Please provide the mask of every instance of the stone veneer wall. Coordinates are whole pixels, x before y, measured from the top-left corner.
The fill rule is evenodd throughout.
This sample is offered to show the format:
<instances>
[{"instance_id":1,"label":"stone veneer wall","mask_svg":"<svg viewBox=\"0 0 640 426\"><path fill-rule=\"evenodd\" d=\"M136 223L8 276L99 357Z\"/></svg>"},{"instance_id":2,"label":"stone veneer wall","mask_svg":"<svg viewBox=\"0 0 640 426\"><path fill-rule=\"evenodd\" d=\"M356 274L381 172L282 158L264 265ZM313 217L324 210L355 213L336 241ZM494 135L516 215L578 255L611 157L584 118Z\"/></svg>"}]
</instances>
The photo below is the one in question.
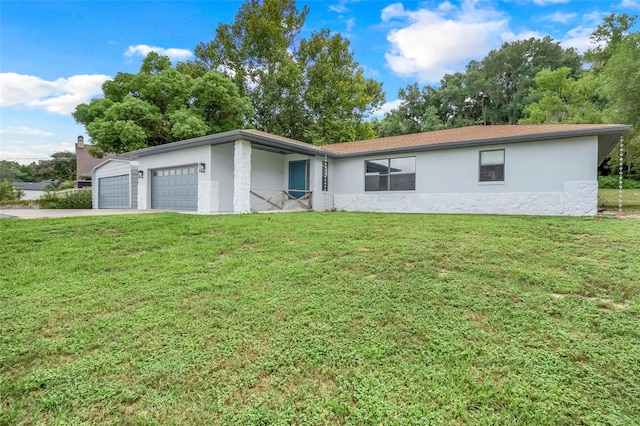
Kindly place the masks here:
<instances>
[{"instance_id":1,"label":"stone veneer wall","mask_svg":"<svg viewBox=\"0 0 640 426\"><path fill-rule=\"evenodd\" d=\"M503 193L445 193L373 192L365 194L334 194L334 205L337 210L352 211L426 213L465 213L488 214L555 215L586 216L595 215L597 208L597 181L581 181L577 182L565 182L565 192L525 192Z\"/></svg>"}]
</instances>

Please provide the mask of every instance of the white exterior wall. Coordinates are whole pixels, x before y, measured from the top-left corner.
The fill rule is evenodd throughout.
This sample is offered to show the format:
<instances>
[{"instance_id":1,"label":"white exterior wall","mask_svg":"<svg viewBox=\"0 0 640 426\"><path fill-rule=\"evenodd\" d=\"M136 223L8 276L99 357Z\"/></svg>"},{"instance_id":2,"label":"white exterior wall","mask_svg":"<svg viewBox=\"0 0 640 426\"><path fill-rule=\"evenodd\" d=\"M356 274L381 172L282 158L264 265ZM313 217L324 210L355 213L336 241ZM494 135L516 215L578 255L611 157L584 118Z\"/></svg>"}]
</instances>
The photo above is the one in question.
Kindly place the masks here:
<instances>
[{"instance_id":1,"label":"white exterior wall","mask_svg":"<svg viewBox=\"0 0 640 426\"><path fill-rule=\"evenodd\" d=\"M128 175L129 179L130 203L129 208L134 209L138 209L138 186L139 182L138 173L138 162L115 159L108 159L102 163L95 167L92 172L92 203L93 209L99 209L99 179L109 177Z\"/></svg>"},{"instance_id":2,"label":"white exterior wall","mask_svg":"<svg viewBox=\"0 0 640 426\"><path fill-rule=\"evenodd\" d=\"M211 212L233 212L234 158L234 144L230 143L215 146L211 146Z\"/></svg>"},{"instance_id":3,"label":"white exterior wall","mask_svg":"<svg viewBox=\"0 0 640 426\"><path fill-rule=\"evenodd\" d=\"M338 210L355 211L460 213L526 214L545 215L594 215L597 210L597 136L537 142L462 148L418 152L413 154L381 155L335 160L330 165L334 170L330 174L335 206ZM365 159L416 156L416 191L364 191ZM492 149L505 149L505 181L500 183L490 182L479 182L479 151Z\"/></svg>"},{"instance_id":4,"label":"white exterior wall","mask_svg":"<svg viewBox=\"0 0 640 426\"><path fill-rule=\"evenodd\" d=\"M139 170L144 171L144 177L139 179L138 194L138 209L149 209L151 205L151 190L150 186L151 178L151 171L155 169L195 164L201 163L205 163L205 173L198 173L198 206L197 211L208 213L217 210L212 210L212 188L211 179L212 161L211 146L207 145L175 151L165 153L161 153L139 158Z\"/></svg>"},{"instance_id":5,"label":"white exterior wall","mask_svg":"<svg viewBox=\"0 0 640 426\"><path fill-rule=\"evenodd\" d=\"M25 200L37 200L43 195L47 192L46 191L38 190L21 190L24 194L24 196L20 199Z\"/></svg>"},{"instance_id":6,"label":"white exterior wall","mask_svg":"<svg viewBox=\"0 0 640 426\"><path fill-rule=\"evenodd\" d=\"M254 147L251 154L251 190L266 198L272 198L272 201L276 203L281 200L281 191L287 187L287 175L284 170L285 156L281 154L259 150ZM252 195L251 198L251 207L252 211L261 211L276 210L274 207Z\"/></svg>"}]
</instances>

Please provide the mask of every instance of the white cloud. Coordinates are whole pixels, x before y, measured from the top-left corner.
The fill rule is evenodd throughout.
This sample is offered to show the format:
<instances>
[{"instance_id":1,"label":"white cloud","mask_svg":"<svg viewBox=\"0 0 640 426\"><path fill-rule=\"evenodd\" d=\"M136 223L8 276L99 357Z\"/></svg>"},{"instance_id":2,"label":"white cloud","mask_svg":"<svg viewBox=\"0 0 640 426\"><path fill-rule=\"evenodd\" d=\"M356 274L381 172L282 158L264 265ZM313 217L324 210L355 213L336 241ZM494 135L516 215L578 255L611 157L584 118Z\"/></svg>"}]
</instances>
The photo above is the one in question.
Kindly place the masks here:
<instances>
[{"instance_id":1,"label":"white cloud","mask_svg":"<svg viewBox=\"0 0 640 426\"><path fill-rule=\"evenodd\" d=\"M45 80L35 76L12 73L0 73L0 106L11 107L20 107L24 106L34 109L41 109L56 114L67 115L74 111L75 107L79 104L87 102L92 98L102 93L101 88L102 84L112 77L100 74L88 75L77 75L66 78L60 78L53 81Z\"/></svg>"},{"instance_id":2,"label":"white cloud","mask_svg":"<svg viewBox=\"0 0 640 426\"><path fill-rule=\"evenodd\" d=\"M9 126L3 129L0 129L0 133L5 134L18 135L41 136L53 136L54 134L53 132L45 131L24 126Z\"/></svg>"},{"instance_id":3,"label":"white cloud","mask_svg":"<svg viewBox=\"0 0 640 426\"><path fill-rule=\"evenodd\" d=\"M43 143L45 142L35 143L31 140L24 140L20 139L16 140L4 141L0 149L0 158L9 161L15 161L21 164L28 164L42 160L49 159L51 154L62 151L74 152L74 144L66 142L56 143Z\"/></svg>"},{"instance_id":4,"label":"white cloud","mask_svg":"<svg viewBox=\"0 0 640 426\"><path fill-rule=\"evenodd\" d=\"M567 3L571 0L533 0L533 3L539 6L543 6L553 4L558 4Z\"/></svg>"},{"instance_id":5,"label":"white cloud","mask_svg":"<svg viewBox=\"0 0 640 426\"><path fill-rule=\"evenodd\" d=\"M564 48L572 47L583 53L587 50L594 47L593 43L590 39L591 34L602 21L602 19L606 14L602 12L594 11L595 12L590 12L583 15L580 25L569 30L563 38L561 43Z\"/></svg>"},{"instance_id":6,"label":"white cloud","mask_svg":"<svg viewBox=\"0 0 640 426\"><path fill-rule=\"evenodd\" d=\"M347 5L346 7L347 0L341 0L339 3L331 5L328 6L328 9L333 12L339 13L341 14L347 12L348 10Z\"/></svg>"},{"instance_id":7,"label":"white cloud","mask_svg":"<svg viewBox=\"0 0 640 426\"><path fill-rule=\"evenodd\" d=\"M386 38L391 44L391 48L385 55L388 65L395 74L408 77L416 75L421 82L434 82L439 80L443 75L463 68L471 58L478 58L505 41L509 41L539 34L532 32L523 32L517 35L510 31L507 19L504 14L488 6L481 5L479 0L465 0L458 8L447 1L434 10L422 9L415 11L405 10L401 3L392 4L382 10L381 17L384 22L393 26L402 26L390 31Z\"/></svg>"},{"instance_id":8,"label":"white cloud","mask_svg":"<svg viewBox=\"0 0 640 426\"><path fill-rule=\"evenodd\" d=\"M345 31L348 32L350 32L355 28L356 24L355 19L353 18L351 18L346 21L346 27Z\"/></svg>"},{"instance_id":9,"label":"white cloud","mask_svg":"<svg viewBox=\"0 0 640 426\"><path fill-rule=\"evenodd\" d=\"M177 60L184 60L189 58L193 56L193 54L190 50L186 49L174 48L165 48L153 46L143 44L139 44L134 46L129 46L124 55L129 57L139 55L137 56L145 57L151 52L155 52L163 56L168 56L172 61Z\"/></svg>"},{"instance_id":10,"label":"white cloud","mask_svg":"<svg viewBox=\"0 0 640 426\"><path fill-rule=\"evenodd\" d=\"M620 7L623 8L640 9L640 1L636 0L622 0Z\"/></svg>"},{"instance_id":11,"label":"white cloud","mask_svg":"<svg viewBox=\"0 0 640 426\"><path fill-rule=\"evenodd\" d=\"M595 47L590 39L590 36L594 29L595 28L589 27L579 26L575 28L568 31L566 37L561 41L561 45L565 48L569 48L572 47L583 53L590 48Z\"/></svg>"},{"instance_id":12,"label":"white cloud","mask_svg":"<svg viewBox=\"0 0 640 426\"><path fill-rule=\"evenodd\" d=\"M566 24L571 20L575 18L578 15L575 13L569 13L555 12L555 13L548 15L547 15L542 18L543 20L547 20L552 22L556 22Z\"/></svg>"},{"instance_id":13,"label":"white cloud","mask_svg":"<svg viewBox=\"0 0 640 426\"><path fill-rule=\"evenodd\" d=\"M511 42L519 40L526 40L532 38L537 38L539 39L544 37L546 35L535 31L525 30L517 34L510 31L505 32L500 35L503 42Z\"/></svg>"},{"instance_id":14,"label":"white cloud","mask_svg":"<svg viewBox=\"0 0 640 426\"><path fill-rule=\"evenodd\" d=\"M399 99L398 99L391 101L387 102L380 107L379 109L372 113L372 116L379 118L383 118L386 113L394 109L397 109L403 102L403 100Z\"/></svg>"}]
</instances>

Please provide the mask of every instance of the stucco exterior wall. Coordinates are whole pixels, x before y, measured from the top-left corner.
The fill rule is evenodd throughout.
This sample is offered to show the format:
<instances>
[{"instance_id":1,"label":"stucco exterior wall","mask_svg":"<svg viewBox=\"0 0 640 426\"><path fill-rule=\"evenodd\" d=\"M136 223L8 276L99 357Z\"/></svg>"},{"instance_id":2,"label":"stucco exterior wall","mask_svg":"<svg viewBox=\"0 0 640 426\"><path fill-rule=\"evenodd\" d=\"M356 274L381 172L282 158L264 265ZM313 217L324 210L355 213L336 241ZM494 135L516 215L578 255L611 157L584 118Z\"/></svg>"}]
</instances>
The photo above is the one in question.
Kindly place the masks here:
<instances>
[{"instance_id":1,"label":"stucco exterior wall","mask_svg":"<svg viewBox=\"0 0 640 426\"><path fill-rule=\"evenodd\" d=\"M597 136L561 140L440 150L390 156L380 155L332 161L334 171L332 175L335 208L348 211L411 212L521 214L550 215L592 215L596 213L597 195ZM392 191L364 192L365 159L416 156L416 191ZM505 182L479 182L479 151L490 149L505 149Z\"/></svg>"},{"instance_id":2,"label":"stucco exterior wall","mask_svg":"<svg viewBox=\"0 0 640 426\"><path fill-rule=\"evenodd\" d=\"M211 212L233 212L233 193L234 177L233 173L234 161L234 144L230 143L229 144L217 145L211 147Z\"/></svg>"},{"instance_id":3,"label":"stucco exterior wall","mask_svg":"<svg viewBox=\"0 0 640 426\"><path fill-rule=\"evenodd\" d=\"M266 198L274 197L272 201L276 202L281 199L280 192L287 187L287 175L284 168L285 164L285 156L281 154L260 150L253 147L251 155L251 189L262 196ZM278 210L267 203L252 195L251 198L251 209L254 211L259 211Z\"/></svg>"},{"instance_id":4,"label":"stucco exterior wall","mask_svg":"<svg viewBox=\"0 0 640 426\"><path fill-rule=\"evenodd\" d=\"M94 209L99 209L99 179L106 177L110 177L128 175L129 179L130 203L129 208L134 209L138 209L138 188L139 184L138 171L139 166L137 161L130 161L115 159L108 159L93 169L91 178L93 183L92 192L92 205Z\"/></svg>"},{"instance_id":5,"label":"stucco exterior wall","mask_svg":"<svg viewBox=\"0 0 640 426\"><path fill-rule=\"evenodd\" d=\"M149 209L151 206L151 190L150 186L151 178L151 171L155 169L205 163L205 173L198 173L198 206L197 211L207 213L211 212L212 191L211 178L211 171L212 167L211 160L211 146L207 145L170 152L157 154L139 158L139 170L144 171L144 177L138 180L138 208L143 209Z\"/></svg>"}]
</instances>

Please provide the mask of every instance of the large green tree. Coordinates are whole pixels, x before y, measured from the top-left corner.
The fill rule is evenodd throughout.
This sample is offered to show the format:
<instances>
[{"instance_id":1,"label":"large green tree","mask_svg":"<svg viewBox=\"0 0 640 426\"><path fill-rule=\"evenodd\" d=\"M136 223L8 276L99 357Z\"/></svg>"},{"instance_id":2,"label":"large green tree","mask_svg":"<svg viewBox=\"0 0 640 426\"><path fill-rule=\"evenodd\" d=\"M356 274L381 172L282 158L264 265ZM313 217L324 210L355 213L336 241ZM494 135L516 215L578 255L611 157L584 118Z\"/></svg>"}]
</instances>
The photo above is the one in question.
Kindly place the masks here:
<instances>
[{"instance_id":1,"label":"large green tree","mask_svg":"<svg viewBox=\"0 0 640 426\"><path fill-rule=\"evenodd\" d=\"M593 73L589 73L578 79L571 76L572 70L566 66L556 70L544 69L535 76L536 87L529 90L533 97L539 99L523 109L525 117L519 120L519 124L566 123L603 123L607 121L605 109L606 103L600 89L601 84L597 76Z\"/></svg>"},{"instance_id":2,"label":"large green tree","mask_svg":"<svg viewBox=\"0 0 640 426\"><path fill-rule=\"evenodd\" d=\"M36 162L33 162L28 165L19 164L18 162L5 160L0 160L0 180L16 181L23 182L32 182L36 180L34 176L33 171L36 166Z\"/></svg>"},{"instance_id":3,"label":"large green tree","mask_svg":"<svg viewBox=\"0 0 640 426\"><path fill-rule=\"evenodd\" d=\"M50 159L38 161L33 168L33 176L35 181L51 180L58 181L73 181L76 177L76 157L74 153L66 151L60 151L51 154Z\"/></svg>"},{"instance_id":4,"label":"large green tree","mask_svg":"<svg viewBox=\"0 0 640 426\"><path fill-rule=\"evenodd\" d=\"M534 38L503 44L500 49L492 50L480 61L471 61L463 72L447 74L442 78L438 87L426 86L421 89L416 83L400 90L398 96L403 101L397 109L386 114L382 121L374 123L380 134L385 136L437 129L443 127L458 127L476 124L514 124L524 117L524 112L528 105L538 100L540 94L530 90L536 86L535 76L543 69L555 70L564 67L568 70L570 78L576 78L581 72L581 58L574 49L564 49L560 44L549 37L539 39Z\"/></svg>"},{"instance_id":5,"label":"large green tree","mask_svg":"<svg viewBox=\"0 0 640 426\"><path fill-rule=\"evenodd\" d=\"M173 67L169 59L152 52L144 60L138 74L118 73L113 80L106 81L102 86L104 97L92 100L89 104L78 105L73 115L77 122L84 125L93 143L99 151L119 153L238 128L243 126L251 111L249 100L241 97L235 85L228 77L217 71L202 72L197 77Z\"/></svg>"},{"instance_id":6,"label":"large green tree","mask_svg":"<svg viewBox=\"0 0 640 426\"><path fill-rule=\"evenodd\" d=\"M487 112L487 121L494 124L515 124L523 115L524 108L531 102L529 89L535 85L535 76L543 69L549 69L553 70L563 67L568 67L571 71L571 75L576 76L580 73L582 63L580 56L576 50L572 48L565 49L549 36L542 39L532 38L503 44L501 48L490 52L482 61L478 70L486 83L476 85L475 90L483 90L487 95L492 105Z\"/></svg>"},{"instance_id":7,"label":"large green tree","mask_svg":"<svg viewBox=\"0 0 640 426\"><path fill-rule=\"evenodd\" d=\"M594 70L598 70L604 67L622 41L636 21L637 16L631 16L627 14L620 14L612 13L603 19L603 21L591 34L590 39L595 46L591 48L585 53L585 60L591 63Z\"/></svg>"},{"instance_id":8,"label":"large green tree","mask_svg":"<svg viewBox=\"0 0 640 426\"><path fill-rule=\"evenodd\" d=\"M619 44L601 71L605 92L611 103L611 120L619 123L632 124L632 128L625 138L626 152L625 156L627 172L631 174L640 174L640 31L626 36ZM614 157L614 167L617 161Z\"/></svg>"},{"instance_id":9,"label":"large green tree","mask_svg":"<svg viewBox=\"0 0 640 426\"><path fill-rule=\"evenodd\" d=\"M371 127L366 120L367 115L384 101L381 84L363 76L363 70L354 59L347 40L326 30L315 33L307 40L301 38L300 34L309 10L307 6L299 10L294 0L247 0L240 8L232 24L220 24L216 30L214 39L207 43L202 43L195 48L196 61L182 65L193 73L214 69L224 72L234 80L241 93L250 97L254 110L250 124L260 130L317 144L373 137Z\"/></svg>"}]
</instances>

